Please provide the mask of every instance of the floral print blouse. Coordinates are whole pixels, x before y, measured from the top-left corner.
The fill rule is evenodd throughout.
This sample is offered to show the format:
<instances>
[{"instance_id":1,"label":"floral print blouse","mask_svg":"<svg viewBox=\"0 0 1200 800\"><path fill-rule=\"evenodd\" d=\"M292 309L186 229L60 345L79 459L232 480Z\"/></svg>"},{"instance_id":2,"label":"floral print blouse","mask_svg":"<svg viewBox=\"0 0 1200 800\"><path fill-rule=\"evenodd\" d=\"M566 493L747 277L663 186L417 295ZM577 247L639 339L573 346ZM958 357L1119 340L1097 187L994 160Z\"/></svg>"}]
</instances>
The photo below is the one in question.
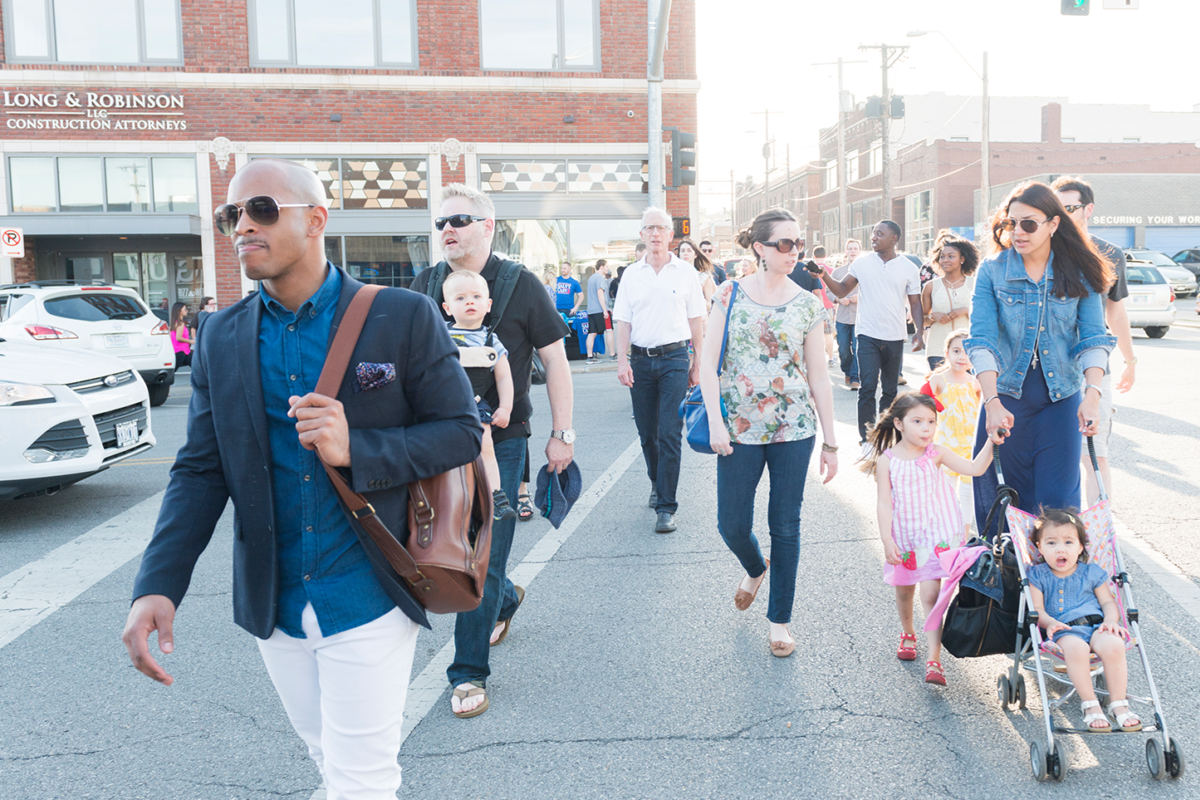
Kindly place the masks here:
<instances>
[{"instance_id":1,"label":"floral print blouse","mask_svg":"<svg viewBox=\"0 0 1200 800\"><path fill-rule=\"evenodd\" d=\"M757 304L739 289L729 316L727 345L720 381L721 397L726 410L726 422L732 442L740 444L765 444L794 441L815 436L817 427L815 409L805 371L804 358L804 339L815 326L823 325L826 316L820 300L806 290L785 305L768 307ZM713 300L723 311L727 310L734 282L729 281L719 286Z\"/></svg>"}]
</instances>

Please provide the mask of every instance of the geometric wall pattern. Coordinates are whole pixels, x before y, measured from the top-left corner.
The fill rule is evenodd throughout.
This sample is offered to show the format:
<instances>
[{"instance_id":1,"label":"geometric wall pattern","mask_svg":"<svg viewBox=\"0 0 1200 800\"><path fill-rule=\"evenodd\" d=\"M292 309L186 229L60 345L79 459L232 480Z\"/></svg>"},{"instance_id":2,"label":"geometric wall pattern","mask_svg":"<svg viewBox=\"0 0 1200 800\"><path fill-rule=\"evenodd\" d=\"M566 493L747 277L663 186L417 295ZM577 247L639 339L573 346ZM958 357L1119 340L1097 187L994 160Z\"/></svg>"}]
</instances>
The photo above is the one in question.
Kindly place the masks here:
<instances>
[{"instance_id":1,"label":"geometric wall pattern","mask_svg":"<svg viewBox=\"0 0 1200 800\"><path fill-rule=\"evenodd\" d=\"M642 160L502 160L480 159L480 180L482 189L487 192L641 192L648 179L648 165Z\"/></svg>"},{"instance_id":2,"label":"geometric wall pattern","mask_svg":"<svg viewBox=\"0 0 1200 800\"><path fill-rule=\"evenodd\" d=\"M550 192L559 191L565 188L566 163L562 161L508 161L480 160L480 181L482 190L486 192Z\"/></svg>"},{"instance_id":3,"label":"geometric wall pattern","mask_svg":"<svg viewBox=\"0 0 1200 800\"><path fill-rule=\"evenodd\" d=\"M624 160L622 161L610 161L570 162L568 166L568 192L640 192L648 179L648 164L640 160Z\"/></svg>"},{"instance_id":4,"label":"geometric wall pattern","mask_svg":"<svg viewBox=\"0 0 1200 800\"><path fill-rule=\"evenodd\" d=\"M423 158L402 160L382 159L363 160L354 159L341 159L342 175L344 186L344 209L367 208L373 209L386 208L428 208L428 197L426 162Z\"/></svg>"}]
</instances>

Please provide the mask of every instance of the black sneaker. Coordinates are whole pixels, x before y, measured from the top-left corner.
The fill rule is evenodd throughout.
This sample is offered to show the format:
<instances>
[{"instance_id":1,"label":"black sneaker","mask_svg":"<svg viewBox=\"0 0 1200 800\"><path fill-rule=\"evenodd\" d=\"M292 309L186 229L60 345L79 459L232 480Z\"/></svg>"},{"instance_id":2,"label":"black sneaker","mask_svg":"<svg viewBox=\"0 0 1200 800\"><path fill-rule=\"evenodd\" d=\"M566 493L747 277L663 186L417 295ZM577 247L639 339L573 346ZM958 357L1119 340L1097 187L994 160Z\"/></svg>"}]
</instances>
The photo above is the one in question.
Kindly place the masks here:
<instances>
[{"instance_id":1,"label":"black sneaker","mask_svg":"<svg viewBox=\"0 0 1200 800\"><path fill-rule=\"evenodd\" d=\"M510 506L507 496L504 491L498 489L493 491L493 521L495 522L517 518L517 511Z\"/></svg>"}]
</instances>

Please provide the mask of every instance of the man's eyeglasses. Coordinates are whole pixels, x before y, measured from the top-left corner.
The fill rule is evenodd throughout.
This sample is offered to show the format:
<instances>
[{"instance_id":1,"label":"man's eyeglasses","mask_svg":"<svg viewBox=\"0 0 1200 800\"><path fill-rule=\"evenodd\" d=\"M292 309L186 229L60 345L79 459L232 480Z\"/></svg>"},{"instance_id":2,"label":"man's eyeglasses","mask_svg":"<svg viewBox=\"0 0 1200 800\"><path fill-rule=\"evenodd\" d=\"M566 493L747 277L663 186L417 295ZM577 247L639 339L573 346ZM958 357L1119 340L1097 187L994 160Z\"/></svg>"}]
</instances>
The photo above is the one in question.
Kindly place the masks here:
<instances>
[{"instance_id":1,"label":"man's eyeglasses","mask_svg":"<svg viewBox=\"0 0 1200 800\"><path fill-rule=\"evenodd\" d=\"M457 214L446 217L440 217L435 219L434 223L435 227L438 231L442 231L448 222L454 229L461 229L475 222L487 220L487 217L477 216L466 214Z\"/></svg>"},{"instance_id":2,"label":"man's eyeglasses","mask_svg":"<svg viewBox=\"0 0 1200 800\"><path fill-rule=\"evenodd\" d=\"M1050 218L1040 221L1029 219L1016 220L1012 218L1004 218L999 221L999 225L1001 229L1007 232L1011 232L1019 225L1022 231L1031 234L1037 231L1040 226L1049 222Z\"/></svg>"},{"instance_id":3,"label":"man's eyeglasses","mask_svg":"<svg viewBox=\"0 0 1200 800\"><path fill-rule=\"evenodd\" d=\"M665 233L672 230L669 226L655 225L647 225L642 228L643 231L648 231L652 233L656 231Z\"/></svg>"},{"instance_id":4,"label":"man's eyeglasses","mask_svg":"<svg viewBox=\"0 0 1200 800\"><path fill-rule=\"evenodd\" d=\"M223 204L214 210L214 225L222 235L231 236L235 233L242 209L248 215L251 221L261 226L271 226L278 223L281 208L313 208L315 204L296 203L290 204L280 204L271 196L256 196L248 199L243 204Z\"/></svg>"},{"instance_id":5,"label":"man's eyeglasses","mask_svg":"<svg viewBox=\"0 0 1200 800\"><path fill-rule=\"evenodd\" d=\"M790 253L794 249L799 251L803 251L807 242L802 239L795 240L784 238L780 238L779 240L762 242L765 246L773 247L781 253Z\"/></svg>"},{"instance_id":6,"label":"man's eyeglasses","mask_svg":"<svg viewBox=\"0 0 1200 800\"><path fill-rule=\"evenodd\" d=\"M1064 205L1065 210L1069 213L1073 213L1084 208L1085 208L1085 204L1074 204L1070 205Z\"/></svg>"}]
</instances>

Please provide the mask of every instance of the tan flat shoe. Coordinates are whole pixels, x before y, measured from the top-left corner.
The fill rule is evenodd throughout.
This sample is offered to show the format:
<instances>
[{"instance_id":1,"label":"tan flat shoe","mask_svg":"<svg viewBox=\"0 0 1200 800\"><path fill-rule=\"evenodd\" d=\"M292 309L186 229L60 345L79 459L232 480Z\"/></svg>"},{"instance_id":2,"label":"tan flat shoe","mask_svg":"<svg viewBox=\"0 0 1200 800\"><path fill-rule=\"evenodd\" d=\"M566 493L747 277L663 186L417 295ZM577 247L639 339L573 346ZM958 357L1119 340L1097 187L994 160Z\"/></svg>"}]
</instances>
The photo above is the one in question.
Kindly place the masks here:
<instances>
[{"instance_id":1,"label":"tan flat shoe","mask_svg":"<svg viewBox=\"0 0 1200 800\"><path fill-rule=\"evenodd\" d=\"M769 644L772 655L781 658L789 657L795 651L795 645L794 641L783 641L769 640Z\"/></svg>"},{"instance_id":2,"label":"tan flat shoe","mask_svg":"<svg viewBox=\"0 0 1200 800\"><path fill-rule=\"evenodd\" d=\"M740 611L745 611L751 606L756 598L758 591L765 579L765 571L761 580L753 593L747 592L742 589L739 581L739 586L735 594L735 608ZM769 569L769 558L765 561L767 569Z\"/></svg>"}]
</instances>

